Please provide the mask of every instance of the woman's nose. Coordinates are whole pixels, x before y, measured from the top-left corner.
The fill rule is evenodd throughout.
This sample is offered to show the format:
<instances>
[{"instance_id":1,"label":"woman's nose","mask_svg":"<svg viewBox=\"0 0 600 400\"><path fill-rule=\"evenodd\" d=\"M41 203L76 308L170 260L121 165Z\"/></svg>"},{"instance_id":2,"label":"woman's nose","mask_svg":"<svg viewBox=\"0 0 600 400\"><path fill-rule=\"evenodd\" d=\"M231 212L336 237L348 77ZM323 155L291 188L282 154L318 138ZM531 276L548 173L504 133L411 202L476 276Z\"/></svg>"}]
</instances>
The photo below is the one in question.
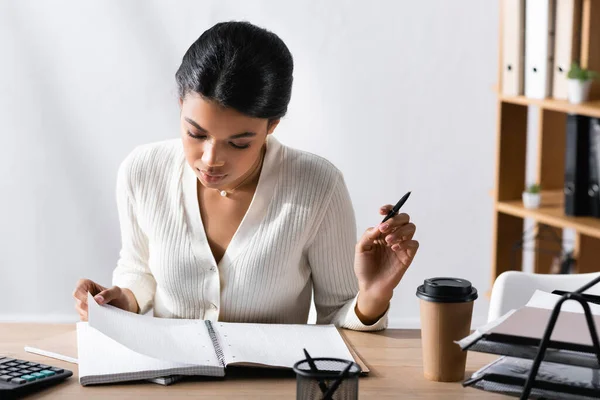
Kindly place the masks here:
<instances>
[{"instance_id":1,"label":"woman's nose","mask_svg":"<svg viewBox=\"0 0 600 400\"><path fill-rule=\"evenodd\" d=\"M225 163L221 160L219 160L217 152L217 146L211 143L206 143L204 147L203 153L202 160L205 166L210 167L218 167L223 165Z\"/></svg>"}]
</instances>

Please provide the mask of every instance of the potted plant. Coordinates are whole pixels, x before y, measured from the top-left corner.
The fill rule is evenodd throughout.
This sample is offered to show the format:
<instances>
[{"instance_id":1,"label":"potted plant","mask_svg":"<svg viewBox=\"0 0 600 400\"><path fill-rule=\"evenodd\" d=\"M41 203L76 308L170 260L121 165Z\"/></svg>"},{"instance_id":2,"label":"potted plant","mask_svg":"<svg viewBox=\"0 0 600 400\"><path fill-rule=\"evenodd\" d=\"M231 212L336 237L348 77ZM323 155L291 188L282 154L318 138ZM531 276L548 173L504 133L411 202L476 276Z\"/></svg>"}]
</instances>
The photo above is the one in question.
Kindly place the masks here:
<instances>
[{"instance_id":1,"label":"potted plant","mask_svg":"<svg viewBox=\"0 0 600 400\"><path fill-rule=\"evenodd\" d=\"M527 186L525 191L523 192L522 196L524 207L530 209L535 209L539 208L541 199L540 192L540 185L536 183Z\"/></svg>"},{"instance_id":2,"label":"potted plant","mask_svg":"<svg viewBox=\"0 0 600 400\"><path fill-rule=\"evenodd\" d=\"M573 62L567 75L568 81L568 99L570 103L578 104L587 101L593 79L597 77L597 72L581 68L577 62Z\"/></svg>"}]
</instances>

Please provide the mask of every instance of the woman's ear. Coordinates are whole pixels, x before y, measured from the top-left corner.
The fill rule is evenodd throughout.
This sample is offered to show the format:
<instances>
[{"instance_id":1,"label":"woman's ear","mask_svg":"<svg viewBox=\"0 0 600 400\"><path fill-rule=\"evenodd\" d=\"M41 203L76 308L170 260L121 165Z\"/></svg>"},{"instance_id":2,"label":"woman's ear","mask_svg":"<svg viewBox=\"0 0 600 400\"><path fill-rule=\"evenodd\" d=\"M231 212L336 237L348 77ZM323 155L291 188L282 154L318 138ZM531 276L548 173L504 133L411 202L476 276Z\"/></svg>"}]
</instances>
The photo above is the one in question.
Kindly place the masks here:
<instances>
[{"instance_id":1,"label":"woman's ear","mask_svg":"<svg viewBox=\"0 0 600 400\"><path fill-rule=\"evenodd\" d=\"M180 96L178 102L181 110L183 103L183 100Z\"/></svg>"},{"instance_id":2,"label":"woman's ear","mask_svg":"<svg viewBox=\"0 0 600 400\"><path fill-rule=\"evenodd\" d=\"M267 128L267 135L271 135L279 123L280 121L280 119L277 119L273 120L269 120Z\"/></svg>"}]
</instances>

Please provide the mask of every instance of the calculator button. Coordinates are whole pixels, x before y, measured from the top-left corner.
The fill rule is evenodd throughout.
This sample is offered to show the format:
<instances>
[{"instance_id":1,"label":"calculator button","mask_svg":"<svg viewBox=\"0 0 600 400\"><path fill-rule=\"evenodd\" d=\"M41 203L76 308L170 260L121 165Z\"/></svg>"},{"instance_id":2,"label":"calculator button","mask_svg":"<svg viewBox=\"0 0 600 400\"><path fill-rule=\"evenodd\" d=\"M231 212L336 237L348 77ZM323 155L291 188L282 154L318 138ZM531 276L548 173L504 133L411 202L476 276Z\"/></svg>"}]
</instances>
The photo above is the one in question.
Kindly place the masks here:
<instances>
[{"instance_id":1,"label":"calculator button","mask_svg":"<svg viewBox=\"0 0 600 400\"><path fill-rule=\"evenodd\" d=\"M29 367L28 369L33 372L38 372L42 370L41 368L35 367Z\"/></svg>"},{"instance_id":2,"label":"calculator button","mask_svg":"<svg viewBox=\"0 0 600 400\"><path fill-rule=\"evenodd\" d=\"M29 374L33 372L35 372L28 369L22 369L18 372L20 372L24 375L25 374Z\"/></svg>"},{"instance_id":3,"label":"calculator button","mask_svg":"<svg viewBox=\"0 0 600 400\"><path fill-rule=\"evenodd\" d=\"M47 365L41 364L39 364L38 367L45 370L48 370L52 367Z\"/></svg>"},{"instance_id":4,"label":"calculator button","mask_svg":"<svg viewBox=\"0 0 600 400\"><path fill-rule=\"evenodd\" d=\"M44 378L47 376L39 372L35 372L29 375L33 376L38 379Z\"/></svg>"},{"instance_id":5,"label":"calculator button","mask_svg":"<svg viewBox=\"0 0 600 400\"><path fill-rule=\"evenodd\" d=\"M9 375L4 375L0 376L0 381L2 381L6 382L10 381L13 377Z\"/></svg>"},{"instance_id":6,"label":"calculator button","mask_svg":"<svg viewBox=\"0 0 600 400\"><path fill-rule=\"evenodd\" d=\"M4 366L13 367L17 366L18 365L20 364L13 362L7 362L9 363L5 363Z\"/></svg>"},{"instance_id":7,"label":"calculator button","mask_svg":"<svg viewBox=\"0 0 600 400\"><path fill-rule=\"evenodd\" d=\"M5 369L1 369L3 370L0 370L0 375L5 375L9 373L10 372L12 371L10 371Z\"/></svg>"},{"instance_id":8,"label":"calculator button","mask_svg":"<svg viewBox=\"0 0 600 400\"><path fill-rule=\"evenodd\" d=\"M38 364L31 362L27 362L25 365L33 367L36 367Z\"/></svg>"},{"instance_id":9,"label":"calculator button","mask_svg":"<svg viewBox=\"0 0 600 400\"><path fill-rule=\"evenodd\" d=\"M34 376L30 375L24 375L22 376L21 377L21 378L26 380L27 381L34 381L36 378Z\"/></svg>"},{"instance_id":10,"label":"calculator button","mask_svg":"<svg viewBox=\"0 0 600 400\"><path fill-rule=\"evenodd\" d=\"M14 361L14 359L10 358L7 358L0 360L0 364L2 364L9 363Z\"/></svg>"},{"instance_id":11,"label":"calculator button","mask_svg":"<svg viewBox=\"0 0 600 400\"><path fill-rule=\"evenodd\" d=\"M64 370L59 368L53 367L49 369L51 370L49 371L52 371L58 374L62 373Z\"/></svg>"},{"instance_id":12,"label":"calculator button","mask_svg":"<svg viewBox=\"0 0 600 400\"><path fill-rule=\"evenodd\" d=\"M40 371L40 373L45 375L46 376L51 376L56 375L56 373L52 371L48 370L44 370Z\"/></svg>"},{"instance_id":13,"label":"calculator button","mask_svg":"<svg viewBox=\"0 0 600 400\"><path fill-rule=\"evenodd\" d=\"M8 371L13 372L19 371L20 369L15 367L11 367L7 369Z\"/></svg>"},{"instance_id":14,"label":"calculator button","mask_svg":"<svg viewBox=\"0 0 600 400\"><path fill-rule=\"evenodd\" d=\"M9 375L15 377L19 377L25 374L22 373L20 372L12 372L5 375Z\"/></svg>"},{"instance_id":15,"label":"calculator button","mask_svg":"<svg viewBox=\"0 0 600 400\"><path fill-rule=\"evenodd\" d=\"M22 384L26 382L26 380L18 377L14 378L9 382L17 384Z\"/></svg>"}]
</instances>

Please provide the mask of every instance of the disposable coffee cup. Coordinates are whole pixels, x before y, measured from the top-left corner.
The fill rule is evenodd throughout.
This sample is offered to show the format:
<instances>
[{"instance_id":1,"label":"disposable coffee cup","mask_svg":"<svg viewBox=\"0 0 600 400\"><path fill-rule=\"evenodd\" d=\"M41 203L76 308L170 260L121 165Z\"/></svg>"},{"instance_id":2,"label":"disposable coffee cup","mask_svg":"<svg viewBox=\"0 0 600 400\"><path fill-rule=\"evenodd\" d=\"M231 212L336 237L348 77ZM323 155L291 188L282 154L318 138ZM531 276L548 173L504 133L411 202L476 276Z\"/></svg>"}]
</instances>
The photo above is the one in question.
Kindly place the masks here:
<instances>
[{"instance_id":1,"label":"disposable coffee cup","mask_svg":"<svg viewBox=\"0 0 600 400\"><path fill-rule=\"evenodd\" d=\"M464 379L467 354L454 342L469 335L474 301L478 296L477 291L470 282L464 279L444 277L438 277L425 280L423 285L418 287L416 294L420 301L420 310L423 366L425 379L442 382L456 382Z\"/></svg>"}]
</instances>

